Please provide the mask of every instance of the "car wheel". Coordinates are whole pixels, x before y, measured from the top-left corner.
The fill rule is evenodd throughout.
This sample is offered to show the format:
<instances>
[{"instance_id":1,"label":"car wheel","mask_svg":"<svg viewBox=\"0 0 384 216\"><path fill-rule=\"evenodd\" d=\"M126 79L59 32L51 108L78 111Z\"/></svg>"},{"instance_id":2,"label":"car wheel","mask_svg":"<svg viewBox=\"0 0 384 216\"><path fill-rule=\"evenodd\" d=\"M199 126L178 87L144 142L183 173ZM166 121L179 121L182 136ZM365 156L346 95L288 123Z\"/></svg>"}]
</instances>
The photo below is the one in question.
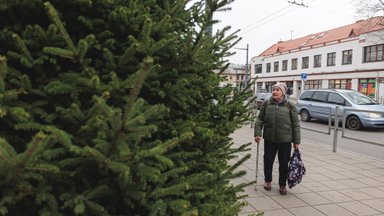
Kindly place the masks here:
<instances>
[{"instance_id":1,"label":"car wheel","mask_svg":"<svg viewBox=\"0 0 384 216\"><path fill-rule=\"evenodd\" d=\"M358 130L362 128L361 122L360 121L358 117L356 116L349 116L346 121L346 124L347 128L351 129L352 130Z\"/></svg>"},{"instance_id":2,"label":"car wheel","mask_svg":"<svg viewBox=\"0 0 384 216\"><path fill-rule=\"evenodd\" d=\"M306 122L310 121L311 118L309 112L306 110L302 110L300 113L301 122L302 121Z\"/></svg>"}]
</instances>

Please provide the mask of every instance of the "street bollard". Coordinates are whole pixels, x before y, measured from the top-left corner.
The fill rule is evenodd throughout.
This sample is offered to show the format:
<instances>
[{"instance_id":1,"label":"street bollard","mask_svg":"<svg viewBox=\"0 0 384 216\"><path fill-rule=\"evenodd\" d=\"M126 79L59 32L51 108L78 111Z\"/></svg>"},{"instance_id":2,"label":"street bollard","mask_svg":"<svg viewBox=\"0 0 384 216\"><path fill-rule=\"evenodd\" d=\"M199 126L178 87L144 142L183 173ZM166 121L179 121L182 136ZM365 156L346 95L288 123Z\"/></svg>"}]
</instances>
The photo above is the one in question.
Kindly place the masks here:
<instances>
[{"instance_id":1,"label":"street bollard","mask_svg":"<svg viewBox=\"0 0 384 216\"><path fill-rule=\"evenodd\" d=\"M336 152L337 150L337 146L338 132L339 116L339 106L336 106L335 113L334 131L333 144L333 152Z\"/></svg>"}]
</instances>

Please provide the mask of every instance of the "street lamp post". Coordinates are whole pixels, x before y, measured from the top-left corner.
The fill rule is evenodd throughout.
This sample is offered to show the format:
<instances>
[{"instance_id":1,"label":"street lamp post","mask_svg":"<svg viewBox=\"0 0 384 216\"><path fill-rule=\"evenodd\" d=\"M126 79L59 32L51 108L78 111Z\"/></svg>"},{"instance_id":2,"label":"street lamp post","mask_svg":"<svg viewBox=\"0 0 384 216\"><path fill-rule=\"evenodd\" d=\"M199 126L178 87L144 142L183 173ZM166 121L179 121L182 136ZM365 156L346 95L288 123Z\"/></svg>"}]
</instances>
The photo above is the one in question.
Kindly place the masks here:
<instances>
[{"instance_id":1,"label":"street lamp post","mask_svg":"<svg viewBox=\"0 0 384 216\"><path fill-rule=\"evenodd\" d=\"M212 24L209 24L206 28L205 30L208 35L208 36L212 37ZM208 0L206 0L205 3L205 10L207 14L210 13L210 8L208 2ZM212 20L212 16L209 17L209 22L213 21Z\"/></svg>"},{"instance_id":2,"label":"street lamp post","mask_svg":"<svg viewBox=\"0 0 384 216\"><path fill-rule=\"evenodd\" d=\"M246 48L236 48L234 49L242 50L246 50L246 61L245 72L246 76L245 77L245 82L246 80L245 86L247 86L249 78L248 77L249 70L248 61L248 57L249 45L247 44Z\"/></svg>"}]
</instances>

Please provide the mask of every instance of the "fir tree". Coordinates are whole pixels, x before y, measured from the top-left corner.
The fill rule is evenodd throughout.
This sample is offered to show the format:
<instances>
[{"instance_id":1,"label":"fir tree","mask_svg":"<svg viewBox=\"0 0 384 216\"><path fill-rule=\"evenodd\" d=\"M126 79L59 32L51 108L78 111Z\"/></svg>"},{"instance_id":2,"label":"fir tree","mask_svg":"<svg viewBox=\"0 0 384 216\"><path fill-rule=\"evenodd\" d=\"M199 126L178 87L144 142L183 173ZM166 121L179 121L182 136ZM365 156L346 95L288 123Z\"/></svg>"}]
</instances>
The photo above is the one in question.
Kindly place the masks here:
<instances>
[{"instance_id":1,"label":"fir tree","mask_svg":"<svg viewBox=\"0 0 384 216\"><path fill-rule=\"evenodd\" d=\"M231 54L229 50L238 40L235 34L227 35L228 27L210 36L203 30L216 22L211 20L213 12L226 9L231 0L219 0L197 1L190 4L181 0L67 0L6 0L0 2L0 209L0 215L232 215L236 215L243 205L238 194L245 185L231 185L230 180L245 174L235 169L250 156L247 154L231 167L228 162L240 152L247 152L247 144L235 149L229 135L249 118L249 103L244 103L250 96L247 91L239 92L232 98L230 87L219 88L220 77L213 70L224 70L227 65L223 58Z\"/></svg>"}]
</instances>

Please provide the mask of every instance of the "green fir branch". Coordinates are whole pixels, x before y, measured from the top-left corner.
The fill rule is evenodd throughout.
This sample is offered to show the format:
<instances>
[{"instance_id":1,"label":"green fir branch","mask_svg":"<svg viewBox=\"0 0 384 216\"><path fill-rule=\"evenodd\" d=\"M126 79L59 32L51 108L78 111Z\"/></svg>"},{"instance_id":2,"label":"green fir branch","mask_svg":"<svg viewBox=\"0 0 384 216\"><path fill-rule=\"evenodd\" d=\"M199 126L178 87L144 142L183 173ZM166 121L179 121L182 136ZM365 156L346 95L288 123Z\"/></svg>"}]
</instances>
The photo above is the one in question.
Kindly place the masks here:
<instances>
[{"instance_id":1,"label":"green fir branch","mask_svg":"<svg viewBox=\"0 0 384 216\"><path fill-rule=\"evenodd\" d=\"M148 150L144 150L137 153L136 158L141 158L154 157L154 156L159 154L160 155L164 153L172 148L178 144L184 141L193 137L193 133L189 132L187 132L182 134L178 137L176 137L162 144L156 146Z\"/></svg>"},{"instance_id":2,"label":"green fir branch","mask_svg":"<svg viewBox=\"0 0 384 216\"><path fill-rule=\"evenodd\" d=\"M148 56L147 56L141 64L139 71L136 72L135 83L133 87L130 92L130 94L128 100L124 109L123 122L127 122L131 113L132 109L144 83L145 80L149 74L151 70L153 62L153 58Z\"/></svg>"},{"instance_id":3,"label":"green fir branch","mask_svg":"<svg viewBox=\"0 0 384 216\"><path fill-rule=\"evenodd\" d=\"M77 51L75 46L69 35L66 30L61 20L60 19L58 14L56 10L53 5L49 2L44 2L45 9L51 21L55 24L63 38L68 46L69 49L75 54L77 54Z\"/></svg>"},{"instance_id":4,"label":"green fir branch","mask_svg":"<svg viewBox=\"0 0 384 216\"><path fill-rule=\"evenodd\" d=\"M99 151L98 150L88 146L84 147L84 156L93 158L101 164L105 166L110 170L117 173L121 173L130 172L131 168L126 164L118 162L116 162L108 158Z\"/></svg>"},{"instance_id":5,"label":"green fir branch","mask_svg":"<svg viewBox=\"0 0 384 216\"><path fill-rule=\"evenodd\" d=\"M23 55L30 65L33 65L34 60L24 41L25 40L22 40L18 34L14 33L12 33L12 39L14 40L16 45L19 49Z\"/></svg>"},{"instance_id":6,"label":"green fir branch","mask_svg":"<svg viewBox=\"0 0 384 216\"><path fill-rule=\"evenodd\" d=\"M0 157L2 162L7 162L7 163L15 165L16 163L16 156L17 154L15 150L12 145L9 144L4 138L0 138Z\"/></svg>"},{"instance_id":7,"label":"green fir branch","mask_svg":"<svg viewBox=\"0 0 384 216\"><path fill-rule=\"evenodd\" d=\"M131 90L128 99L124 108L124 112L122 117L123 123L124 124L128 122L130 117L132 113L131 112L136 110L133 109L136 103L141 103L139 99L139 102L137 99L145 80L149 74L151 70L153 62L153 58L147 56L141 65L140 70L135 73L135 84L133 88ZM117 145L117 140L123 133L124 135L124 130L128 132L130 128L122 128L122 129L116 132L112 140L111 146L109 150L108 155L110 155L116 149Z\"/></svg>"},{"instance_id":8,"label":"green fir branch","mask_svg":"<svg viewBox=\"0 0 384 216\"><path fill-rule=\"evenodd\" d=\"M222 177L224 177L224 178L228 175L229 175L236 169L251 157L251 154L247 154L239 160L234 164L224 173L223 173Z\"/></svg>"},{"instance_id":9,"label":"green fir branch","mask_svg":"<svg viewBox=\"0 0 384 216\"><path fill-rule=\"evenodd\" d=\"M7 74L7 61L6 57L0 55L0 94L2 94L4 92L5 88L5 81ZM0 101L2 101L3 97L0 97Z\"/></svg>"},{"instance_id":10,"label":"green fir branch","mask_svg":"<svg viewBox=\"0 0 384 216\"><path fill-rule=\"evenodd\" d=\"M15 181L19 178L20 175L24 175L26 177L28 176L28 172L26 172L26 170L31 169L32 164L36 162L40 156L40 154L45 148L49 142L50 138L50 137L45 134L41 132L39 132L35 134L30 143L28 143L26 150L16 156L16 164L14 164L13 168L14 168L13 172L8 175L5 180L7 183ZM30 173L29 172L30 178L40 179L40 181L42 177L36 173Z\"/></svg>"},{"instance_id":11,"label":"green fir branch","mask_svg":"<svg viewBox=\"0 0 384 216\"><path fill-rule=\"evenodd\" d=\"M70 59L74 59L76 56L74 52L70 50L60 48L56 47L44 47L43 52L47 54L53 55L54 56L58 56L64 58Z\"/></svg>"},{"instance_id":12,"label":"green fir branch","mask_svg":"<svg viewBox=\"0 0 384 216\"><path fill-rule=\"evenodd\" d=\"M80 58L79 53L71 38L65 28L56 10L53 5L49 2L44 2L44 5L48 15L50 19L57 27L60 33L67 45L69 49L72 53L75 57L76 56L83 68L88 74L90 76L92 76L91 69L90 71L84 61Z\"/></svg>"}]
</instances>

